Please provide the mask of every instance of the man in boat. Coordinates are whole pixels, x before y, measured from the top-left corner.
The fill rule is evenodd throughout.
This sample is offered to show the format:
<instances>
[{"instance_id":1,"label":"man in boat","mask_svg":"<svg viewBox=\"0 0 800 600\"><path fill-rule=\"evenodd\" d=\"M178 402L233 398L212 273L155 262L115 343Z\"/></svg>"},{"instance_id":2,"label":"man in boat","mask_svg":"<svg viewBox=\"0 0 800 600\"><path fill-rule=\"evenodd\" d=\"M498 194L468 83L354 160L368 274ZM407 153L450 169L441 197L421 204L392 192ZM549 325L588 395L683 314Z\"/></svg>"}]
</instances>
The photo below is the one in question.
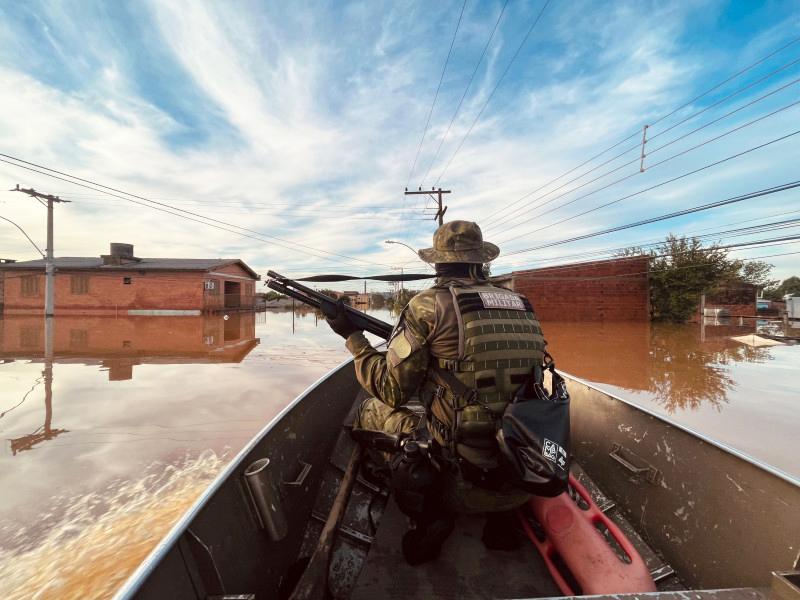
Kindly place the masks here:
<instances>
[{"instance_id":1,"label":"man in boat","mask_svg":"<svg viewBox=\"0 0 800 600\"><path fill-rule=\"evenodd\" d=\"M436 266L436 284L413 297L403 311L389 341L387 353L375 350L342 310L329 323L333 330L344 338L354 358L357 379L372 396L359 407L357 427L396 434L411 433L424 424L443 453L437 487L427 495L441 500L426 503L426 515L416 515L416 526L403 537L403 553L409 563L418 564L437 557L442 544L454 527L454 513L488 513L483 542L491 549L511 549L518 543L510 510L523 504L530 496L504 481L496 439L497 419L532 369L543 362L545 343L531 305L523 296L491 284L485 276L484 265L499 256L499 247L484 240L478 224L466 221L452 221L439 227L433 237L433 246L418 253L423 260ZM425 410L419 412L408 406L412 400L419 400Z\"/></svg>"}]
</instances>

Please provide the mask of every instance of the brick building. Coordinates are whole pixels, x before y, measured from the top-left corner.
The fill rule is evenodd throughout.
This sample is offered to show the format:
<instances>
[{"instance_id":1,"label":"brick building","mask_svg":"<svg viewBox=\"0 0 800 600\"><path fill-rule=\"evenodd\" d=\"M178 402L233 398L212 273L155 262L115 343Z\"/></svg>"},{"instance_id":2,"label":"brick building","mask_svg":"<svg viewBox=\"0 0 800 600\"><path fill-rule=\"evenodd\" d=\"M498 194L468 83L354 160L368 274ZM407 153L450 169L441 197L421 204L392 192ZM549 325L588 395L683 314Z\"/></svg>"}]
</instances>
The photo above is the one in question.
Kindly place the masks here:
<instances>
[{"instance_id":1,"label":"brick building","mask_svg":"<svg viewBox=\"0 0 800 600\"><path fill-rule=\"evenodd\" d=\"M133 245L112 243L109 254L96 257L64 257L55 259L55 314L158 315L192 315L253 307L256 281L261 278L240 259L220 259L141 258L133 256ZM28 314L43 312L45 287L44 260L0 263L0 303L5 314Z\"/></svg>"},{"instance_id":2,"label":"brick building","mask_svg":"<svg viewBox=\"0 0 800 600\"><path fill-rule=\"evenodd\" d=\"M532 303L539 319L546 321L650 321L649 281L648 277L649 257L637 256L549 267L513 272L509 281L507 276L499 278L498 283L525 295Z\"/></svg>"},{"instance_id":3,"label":"brick building","mask_svg":"<svg viewBox=\"0 0 800 600\"><path fill-rule=\"evenodd\" d=\"M732 316L757 316L757 298L760 288L755 285L740 281L732 282L711 293L707 294L705 298L704 307L708 314L716 309L722 309Z\"/></svg>"}]
</instances>

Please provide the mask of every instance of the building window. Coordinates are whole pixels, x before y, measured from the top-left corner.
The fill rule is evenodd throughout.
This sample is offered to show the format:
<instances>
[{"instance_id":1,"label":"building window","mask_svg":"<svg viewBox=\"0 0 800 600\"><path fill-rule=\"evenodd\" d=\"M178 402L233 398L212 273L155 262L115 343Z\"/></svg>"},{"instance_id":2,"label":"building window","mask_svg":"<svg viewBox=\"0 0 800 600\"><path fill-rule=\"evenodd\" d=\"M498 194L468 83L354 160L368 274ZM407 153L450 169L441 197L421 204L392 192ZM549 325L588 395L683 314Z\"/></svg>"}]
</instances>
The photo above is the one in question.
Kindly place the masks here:
<instances>
[{"instance_id":1,"label":"building window","mask_svg":"<svg viewBox=\"0 0 800 600\"><path fill-rule=\"evenodd\" d=\"M130 285L132 282L132 278L130 277L123 277L123 284L126 285Z\"/></svg>"},{"instance_id":2,"label":"building window","mask_svg":"<svg viewBox=\"0 0 800 600\"><path fill-rule=\"evenodd\" d=\"M84 329L70 329L70 348L77 349L82 349L88 347L88 330Z\"/></svg>"},{"instance_id":3,"label":"building window","mask_svg":"<svg viewBox=\"0 0 800 600\"><path fill-rule=\"evenodd\" d=\"M219 295L219 288L218 281L214 279L204 280L204 289L207 295Z\"/></svg>"},{"instance_id":4,"label":"building window","mask_svg":"<svg viewBox=\"0 0 800 600\"><path fill-rule=\"evenodd\" d=\"M39 287L39 279L40 279L38 275L31 275L21 277L22 295L28 297L38 296L40 292Z\"/></svg>"},{"instance_id":5,"label":"building window","mask_svg":"<svg viewBox=\"0 0 800 600\"><path fill-rule=\"evenodd\" d=\"M20 346L23 348L34 349L42 347L42 341L41 334L42 332L41 327L35 326L22 326L20 329Z\"/></svg>"},{"instance_id":6,"label":"building window","mask_svg":"<svg viewBox=\"0 0 800 600\"><path fill-rule=\"evenodd\" d=\"M71 275L71 293L75 295L81 295L88 294L89 290L89 276L81 274L82 275Z\"/></svg>"}]
</instances>

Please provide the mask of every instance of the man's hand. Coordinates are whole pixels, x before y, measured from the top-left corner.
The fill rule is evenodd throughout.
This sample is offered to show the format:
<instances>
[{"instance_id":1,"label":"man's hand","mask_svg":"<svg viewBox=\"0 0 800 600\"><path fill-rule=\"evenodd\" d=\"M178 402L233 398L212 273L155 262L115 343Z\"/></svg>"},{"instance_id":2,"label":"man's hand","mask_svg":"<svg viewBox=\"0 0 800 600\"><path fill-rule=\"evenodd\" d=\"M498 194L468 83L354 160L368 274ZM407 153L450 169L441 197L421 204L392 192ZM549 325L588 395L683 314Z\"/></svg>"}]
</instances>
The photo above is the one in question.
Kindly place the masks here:
<instances>
[{"instance_id":1,"label":"man's hand","mask_svg":"<svg viewBox=\"0 0 800 600\"><path fill-rule=\"evenodd\" d=\"M350 337L350 335L361 330L353 324L348 315L343 302L340 298L336 305L336 313L334 317L326 317L326 321L333 331L342 337L346 340Z\"/></svg>"}]
</instances>

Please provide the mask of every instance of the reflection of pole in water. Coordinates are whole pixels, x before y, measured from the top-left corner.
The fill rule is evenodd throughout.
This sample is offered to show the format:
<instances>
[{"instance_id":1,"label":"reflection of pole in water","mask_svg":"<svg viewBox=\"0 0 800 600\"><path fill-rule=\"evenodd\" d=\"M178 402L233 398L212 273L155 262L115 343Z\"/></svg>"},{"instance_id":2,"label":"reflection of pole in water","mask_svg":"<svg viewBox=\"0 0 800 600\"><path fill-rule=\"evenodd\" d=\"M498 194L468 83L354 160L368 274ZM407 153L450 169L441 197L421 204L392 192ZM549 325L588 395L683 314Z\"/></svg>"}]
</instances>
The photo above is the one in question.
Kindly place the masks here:
<instances>
[{"instance_id":1,"label":"reflection of pole in water","mask_svg":"<svg viewBox=\"0 0 800 600\"><path fill-rule=\"evenodd\" d=\"M296 299L292 298L292 329L293 335L295 332L295 300Z\"/></svg>"},{"instance_id":2,"label":"reflection of pole in water","mask_svg":"<svg viewBox=\"0 0 800 600\"><path fill-rule=\"evenodd\" d=\"M43 427L30 434L9 440L11 445L12 454L14 455L25 450L29 450L39 443L56 437L68 431L64 429L52 429L52 392L54 348L53 344L54 332L54 321L53 317L46 317L45 324L44 369L42 373L45 387L45 418Z\"/></svg>"}]
</instances>

